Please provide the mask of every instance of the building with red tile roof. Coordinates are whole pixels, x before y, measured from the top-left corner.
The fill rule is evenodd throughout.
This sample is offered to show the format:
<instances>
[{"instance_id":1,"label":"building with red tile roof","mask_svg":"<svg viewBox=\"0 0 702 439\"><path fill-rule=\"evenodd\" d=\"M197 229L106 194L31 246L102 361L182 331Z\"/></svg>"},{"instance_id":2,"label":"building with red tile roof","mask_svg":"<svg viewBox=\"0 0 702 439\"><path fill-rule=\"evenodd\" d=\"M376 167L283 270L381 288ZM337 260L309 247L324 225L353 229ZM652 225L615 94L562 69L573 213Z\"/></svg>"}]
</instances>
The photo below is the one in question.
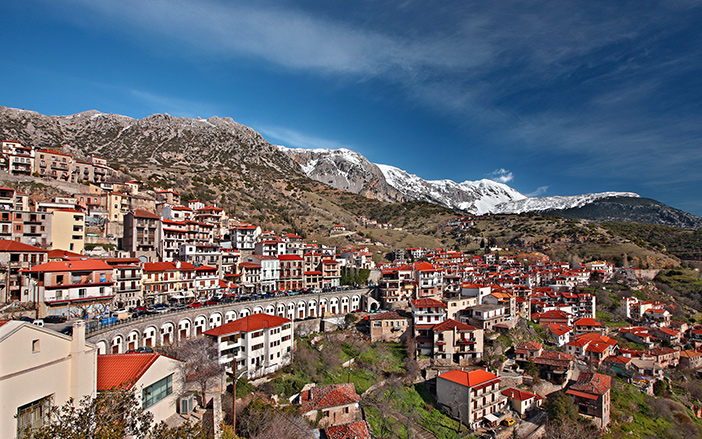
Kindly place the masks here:
<instances>
[{"instance_id":1,"label":"building with red tile roof","mask_svg":"<svg viewBox=\"0 0 702 439\"><path fill-rule=\"evenodd\" d=\"M584 372L580 374L576 383L570 386L566 393L572 397L577 407L580 414L592 419L600 428L604 428L608 425L610 418L610 399L611 377L597 373Z\"/></svg>"},{"instance_id":2,"label":"building with red tile roof","mask_svg":"<svg viewBox=\"0 0 702 439\"><path fill-rule=\"evenodd\" d=\"M154 415L154 421L158 423L175 414L176 410L176 401L183 387L183 372L184 362L156 353L130 353L122 354L97 355L97 391L104 391L118 388L137 389L138 399L142 408Z\"/></svg>"},{"instance_id":3,"label":"building with red tile roof","mask_svg":"<svg viewBox=\"0 0 702 439\"><path fill-rule=\"evenodd\" d=\"M523 417L530 412L541 406L543 399L541 396L527 391L515 388L502 389L501 394L507 397L511 405L513 410Z\"/></svg>"},{"instance_id":4,"label":"building with red tile roof","mask_svg":"<svg viewBox=\"0 0 702 439\"><path fill-rule=\"evenodd\" d=\"M355 422L334 426L325 427L320 430L320 439L371 439L370 428L368 424L365 420L361 420Z\"/></svg>"},{"instance_id":5,"label":"building with red tile roof","mask_svg":"<svg viewBox=\"0 0 702 439\"><path fill-rule=\"evenodd\" d=\"M249 378L257 377L274 372L290 363L293 343L293 326L291 320L283 317L261 313L245 316L204 332L204 334L216 341L219 353L219 362L229 369L233 360L237 361L237 367L246 371L245 375Z\"/></svg>"},{"instance_id":6,"label":"building with red tile roof","mask_svg":"<svg viewBox=\"0 0 702 439\"><path fill-rule=\"evenodd\" d=\"M318 421L318 425L327 426L345 424L360 419L360 414L359 403L361 398L356 392L353 382L344 384L316 385L301 391L299 398L302 415L311 421ZM320 420L318 417L318 411L323 412Z\"/></svg>"},{"instance_id":7,"label":"building with red tile roof","mask_svg":"<svg viewBox=\"0 0 702 439\"><path fill-rule=\"evenodd\" d=\"M458 370L449 371L439 375L436 381L438 402L452 417L457 418L474 429L479 427L483 419L494 421L498 419L494 414L501 411L507 405L507 398L500 393L500 378L496 375L481 369L477 369L469 372Z\"/></svg>"}]
</instances>

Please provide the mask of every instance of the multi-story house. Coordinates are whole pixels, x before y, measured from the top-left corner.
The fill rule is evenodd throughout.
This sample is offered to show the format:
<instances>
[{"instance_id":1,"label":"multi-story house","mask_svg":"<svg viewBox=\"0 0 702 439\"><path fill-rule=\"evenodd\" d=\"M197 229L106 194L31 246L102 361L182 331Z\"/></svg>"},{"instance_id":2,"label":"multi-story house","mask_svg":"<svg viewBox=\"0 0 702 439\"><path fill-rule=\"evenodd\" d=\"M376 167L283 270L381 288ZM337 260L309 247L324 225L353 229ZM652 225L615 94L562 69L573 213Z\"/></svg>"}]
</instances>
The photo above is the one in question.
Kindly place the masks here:
<instances>
[{"instance_id":1,"label":"multi-story house","mask_svg":"<svg viewBox=\"0 0 702 439\"><path fill-rule=\"evenodd\" d=\"M51 248L65 250L77 253L83 253L85 241L85 214L75 209L59 209L52 212L51 227Z\"/></svg>"},{"instance_id":2,"label":"multi-story house","mask_svg":"<svg viewBox=\"0 0 702 439\"><path fill-rule=\"evenodd\" d=\"M572 397L579 413L584 416L593 420L599 428L603 429L608 425L610 418L610 399L611 377L597 373L585 372L580 374L576 383L570 386L566 393Z\"/></svg>"},{"instance_id":3,"label":"multi-story house","mask_svg":"<svg viewBox=\"0 0 702 439\"><path fill-rule=\"evenodd\" d=\"M521 362L528 362L539 356L543 353L543 346L541 343L529 341L521 341L515 347L514 352L515 350L516 361Z\"/></svg>"},{"instance_id":4,"label":"multi-story house","mask_svg":"<svg viewBox=\"0 0 702 439\"><path fill-rule=\"evenodd\" d=\"M187 297L194 297L195 266L187 262L175 261L177 262L156 262L144 263L142 278L142 282L145 302L150 305L161 303L168 303L170 299L177 299Z\"/></svg>"},{"instance_id":5,"label":"multi-story house","mask_svg":"<svg viewBox=\"0 0 702 439\"><path fill-rule=\"evenodd\" d=\"M331 258L326 258L321 261L320 266L322 273L322 283L324 288L331 288L338 287L340 284L341 273L340 270L340 262L335 260Z\"/></svg>"},{"instance_id":6,"label":"multi-story house","mask_svg":"<svg viewBox=\"0 0 702 439\"><path fill-rule=\"evenodd\" d=\"M108 310L114 298L113 284L113 268L102 260L80 259L70 259L62 261L53 261L37 265L26 271L25 285L31 295L36 295L39 305L38 312L41 317L49 315L59 315L70 317L98 316Z\"/></svg>"},{"instance_id":7,"label":"multi-story house","mask_svg":"<svg viewBox=\"0 0 702 439\"><path fill-rule=\"evenodd\" d=\"M240 285L246 293L253 293L257 292L261 281L261 264L254 262L241 262L239 265Z\"/></svg>"},{"instance_id":8,"label":"multi-story house","mask_svg":"<svg viewBox=\"0 0 702 439\"><path fill-rule=\"evenodd\" d=\"M441 374L437 377L436 383L438 402L452 417L457 418L472 429L478 429L483 419L493 422L499 419L495 414L501 411L507 404L507 398L500 393L500 378L494 374L481 369L470 371L455 370Z\"/></svg>"},{"instance_id":9,"label":"multi-story house","mask_svg":"<svg viewBox=\"0 0 702 439\"><path fill-rule=\"evenodd\" d=\"M437 324L432 328L433 338L433 355L436 361L461 365L471 364L483 357L483 340L484 330L462 323L458 321L449 319L441 323Z\"/></svg>"},{"instance_id":10,"label":"multi-story house","mask_svg":"<svg viewBox=\"0 0 702 439\"><path fill-rule=\"evenodd\" d=\"M286 244L283 240L277 239L268 239L257 242L254 249L253 254L257 255L268 256L277 256L286 254Z\"/></svg>"},{"instance_id":11,"label":"multi-story house","mask_svg":"<svg viewBox=\"0 0 702 439\"><path fill-rule=\"evenodd\" d=\"M56 151L44 149L45 150L40 150L35 153L35 170L43 177L60 180L71 181L75 170L75 164L74 160L70 155Z\"/></svg>"},{"instance_id":12,"label":"multi-story house","mask_svg":"<svg viewBox=\"0 0 702 439\"><path fill-rule=\"evenodd\" d=\"M293 345L293 327L290 319L261 313L246 316L204 332L205 335L215 340L217 344L219 355L219 362L231 372L233 362L236 362L237 369L244 371L244 376L249 379L272 373L290 363Z\"/></svg>"},{"instance_id":13,"label":"multi-story house","mask_svg":"<svg viewBox=\"0 0 702 439\"><path fill-rule=\"evenodd\" d=\"M183 221L174 221L163 218L161 218L160 223L158 245L158 254L161 261L174 261L178 258L181 246L186 245L187 231L187 224Z\"/></svg>"},{"instance_id":14,"label":"multi-story house","mask_svg":"<svg viewBox=\"0 0 702 439\"><path fill-rule=\"evenodd\" d=\"M372 342L381 341L391 341L398 342L412 336L411 331L412 318L408 316L403 316L396 312L385 312L378 314L373 314L369 316L370 332L370 337Z\"/></svg>"},{"instance_id":15,"label":"multi-story house","mask_svg":"<svg viewBox=\"0 0 702 439\"><path fill-rule=\"evenodd\" d=\"M51 213L10 210L0 210L0 239L6 239L15 241L34 246L48 247L51 242L53 217Z\"/></svg>"},{"instance_id":16,"label":"multi-story house","mask_svg":"<svg viewBox=\"0 0 702 439\"><path fill-rule=\"evenodd\" d=\"M433 355L434 349L434 338L432 330L435 325L446 321L446 305L442 302L435 299L428 298L426 299L418 299L411 301L410 305L412 310L414 335L417 346L417 352L421 355Z\"/></svg>"},{"instance_id":17,"label":"multi-story house","mask_svg":"<svg viewBox=\"0 0 702 439\"><path fill-rule=\"evenodd\" d=\"M206 266L198 266L195 270L195 277L193 282L193 286L196 296L202 298L207 298L211 297L220 290L218 271L216 267Z\"/></svg>"},{"instance_id":18,"label":"multi-story house","mask_svg":"<svg viewBox=\"0 0 702 439\"><path fill-rule=\"evenodd\" d=\"M2 155L4 159L3 168L7 170L10 174L17 175L31 175L35 170L35 152L32 148L23 146L19 141L11 140L4 140L2 143Z\"/></svg>"},{"instance_id":19,"label":"multi-story house","mask_svg":"<svg viewBox=\"0 0 702 439\"><path fill-rule=\"evenodd\" d=\"M0 243L0 303L4 303L12 301L32 302L36 299L30 296L30 291L22 290L22 280L21 271L30 269L34 266L42 264L47 261L47 251L43 249L15 241L2 239Z\"/></svg>"},{"instance_id":20,"label":"multi-story house","mask_svg":"<svg viewBox=\"0 0 702 439\"><path fill-rule=\"evenodd\" d=\"M467 315L461 316L461 320L469 324L491 332L497 324L501 324L505 322L505 307L501 305L491 305L485 304L483 305L478 305L471 308L467 309Z\"/></svg>"},{"instance_id":21,"label":"multi-story house","mask_svg":"<svg viewBox=\"0 0 702 439\"><path fill-rule=\"evenodd\" d=\"M160 218L155 214L145 210L136 210L125 215L124 220L124 231L123 248L130 253L130 257L144 257L149 261L155 261L157 257L158 241L160 222Z\"/></svg>"},{"instance_id":22,"label":"multi-story house","mask_svg":"<svg viewBox=\"0 0 702 439\"><path fill-rule=\"evenodd\" d=\"M135 307L143 305L144 301L142 290L142 285L143 269L141 265L141 261L137 258L107 258L103 260L113 268L114 290L115 297L113 302L116 308L124 308Z\"/></svg>"},{"instance_id":23,"label":"multi-story house","mask_svg":"<svg viewBox=\"0 0 702 439\"><path fill-rule=\"evenodd\" d=\"M242 251L253 252L258 239L261 234L261 227L249 224L240 224L231 229L230 229L232 245L238 250Z\"/></svg>"},{"instance_id":24,"label":"multi-story house","mask_svg":"<svg viewBox=\"0 0 702 439\"><path fill-rule=\"evenodd\" d=\"M253 255L246 258L250 262L255 263L260 265L260 288L261 292L271 292L275 290L279 282L280 260L274 256Z\"/></svg>"},{"instance_id":25,"label":"multi-story house","mask_svg":"<svg viewBox=\"0 0 702 439\"><path fill-rule=\"evenodd\" d=\"M188 243L180 246L178 254L178 260L189 262L196 266L203 265L207 265L219 268L222 266L222 251L218 244L194 244Z\"/></svg>"},{"instance_id":26,"label":"multi-story house","mask_svg":"<svg viewBox=\"0 0 702 439\"><path fill-rule=\"evenodd\" d=\"M392 303L411 297L414 286L413 270L411 266L407 265L403 265L396 267L391 267L382 269L379 284L383 302L387 304Z\"/></svg>"},{"instance_id":27,"label":"multi-story house","mask_svg":"<svg viewBox=\"0 0 702 439\"><path fill-rule=\"evenodd\" d=\"M430 298L441 298L443 289L442 270L427 262L419 262L414 264L414 277L416 281L416 287L415 296L417 299Z\"/></svg>"},{"instance_id":28,"label":"multi-story house","mask_svg":"<svg viewBox=\"0 0 702 439\"><path fill-rule=\"evenodd\" d=\"M556 383L561 384L568 381L572 375L575 365L575 358L572 354L555 351L546 351L534 359L534 362L538 368L540 377Z\"/></svg>"},{"instance_id":29,"label":"multi-story house","mask_svg":"<svg viewBox=\"0 0 702 439\"><path fill-rule=\"evenodd\" d=\"M167 189L165 190L161 190L155 191L155 195L157 200L169 205L173 206L177 206L181 204L181 195L171 189Z\"/></svg>"},{"instance_id":30,"label":"multi-story house","mask_svg":"<svg viewBox=\"0 0 702 439\"><path fill-rule=\"evenodd\" d=\"M0 393L2 400L0 407L0 438L25 438L24 431L28 428L38 428L49 423L49 408L62 405L70 399L78 401L86 397L96 397L96 381L97 347L85 341L85 321L74 322L72 336L68 336L48 329L20 321L0 320L0 369Z\"/></svg>"},{"instance_id":31,"label":"multi-story house","mask_svg":"<svg viewBox=\"0 0 702 439\"><path fill-rule=\"evenodd\" d=\"M280 265L278 288L280 290L286 290L299 289L303 287L303 271L304 259L297 255L280 255L278 258Z\"/></svg>"}]
</instances>

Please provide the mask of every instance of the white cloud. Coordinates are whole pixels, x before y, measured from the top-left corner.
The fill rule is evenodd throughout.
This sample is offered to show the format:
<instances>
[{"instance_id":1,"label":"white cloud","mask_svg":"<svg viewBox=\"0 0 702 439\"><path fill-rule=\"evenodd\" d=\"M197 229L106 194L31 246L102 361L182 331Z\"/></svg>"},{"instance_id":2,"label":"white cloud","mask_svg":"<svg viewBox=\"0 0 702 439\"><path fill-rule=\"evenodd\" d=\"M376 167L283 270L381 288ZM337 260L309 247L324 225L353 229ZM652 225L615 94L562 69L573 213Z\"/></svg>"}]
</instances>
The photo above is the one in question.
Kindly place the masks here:
<instances>
[{"instance_id":1,"label":"white cloud","mask_svg":"<svg viewBox=\"0 0 702 439\"><path fill-rule=\"evenodd\" d=\"M323 149L341 149L343 148L358 151L353 147L334 140L326 139L310 135L286 128L282 127L256 126L260 132L269 142L273 143L282 144L283 146L308 149L322 148Z\"/></svg>"},{"instance_id":2,"label":"white cloud","mask_svg":"<svg viewBox=\"0 0 702 439\"><path fill-rule=\"evenodd\" d=\"M499 168L501 169L497 169L488 175L491 180L496 181L502 183L507 183L514 179L513 173L503 168Z\"/></svg>"},{"instance_id":3,"label":"white cloud","mask_svg":"<svg viewBox=\"0 0 702 439\"><path fill-rule=\"evenodd\" d=\"M528 197L537 197L546 193L549 187L550 186L541 186L534 191L525 195Z\"/></svg>"}]
</instances>

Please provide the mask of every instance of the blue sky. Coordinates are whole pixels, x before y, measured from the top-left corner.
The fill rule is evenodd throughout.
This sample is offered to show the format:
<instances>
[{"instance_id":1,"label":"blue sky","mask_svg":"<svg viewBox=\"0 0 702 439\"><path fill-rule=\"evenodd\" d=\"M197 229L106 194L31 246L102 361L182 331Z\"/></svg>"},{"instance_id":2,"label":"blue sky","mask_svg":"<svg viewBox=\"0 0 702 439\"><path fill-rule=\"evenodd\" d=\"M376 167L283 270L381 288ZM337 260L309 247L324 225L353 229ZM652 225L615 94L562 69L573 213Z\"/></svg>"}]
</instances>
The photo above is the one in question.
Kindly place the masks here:
<instances>
[{"instance_id":1,"label":"blue sky","mask_svg":"<svg viewBox=\"0 0 702 439\"><path fill-rule=\"evenodd\" d=\"M228 116L261 132L270 142L293 147L344 147L360 152L373 162L393 165L428 179L475 180L488 177L508 184L526 195L567 195L614 190L635 192L702 217L702 4L698 1L456 1L321 1L273 2L128 0L114 1L74 0L59 1L25 0L0 3L0 48L4 62L0 74L0 105L34 110L46 114L69 114L92 109L140 118L157 112L190 117Z\"/></svg>"}]
</instances>

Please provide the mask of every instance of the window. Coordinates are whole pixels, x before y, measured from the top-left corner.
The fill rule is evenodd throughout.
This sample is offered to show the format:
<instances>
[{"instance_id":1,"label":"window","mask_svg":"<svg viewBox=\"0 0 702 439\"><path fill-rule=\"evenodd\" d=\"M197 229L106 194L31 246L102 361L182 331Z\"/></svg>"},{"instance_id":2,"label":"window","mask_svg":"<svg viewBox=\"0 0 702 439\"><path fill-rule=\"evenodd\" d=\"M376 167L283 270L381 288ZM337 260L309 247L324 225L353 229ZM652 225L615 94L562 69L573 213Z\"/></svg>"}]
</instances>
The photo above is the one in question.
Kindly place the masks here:
<instances>
[{"instance_id":1,"label":"window","mask_svg":"<svg viewBox=\"0 0 702 439\"><path fill-rule=\"evenodd\" d=\"M173 393L172 384L172 374L143 389L142 404L143 409L147 409Z\"/></svg>"},{"instance_id":2,"label":"window","mask_svg":"<svg viewBox=\"0 0 702 439\"><path fill-rule=\"evenodd\" d=\"M40 340L38 339L36 339L32 341L32 352L35 353L40 352Z\"/></svg>"},{"instance_id":3,"label":"window","mask_svg":"<svg viewBox=\"0 0 702 439\"><path fill-rule=\"evenodd\" d=\"M22 406L17 409L17 438L22 439L30 436L26 435L26 430L38 428L48 423L49 419L49 411L51 404L52 395L50 395L23 406Z\"/></svg>"}]
</instances>

